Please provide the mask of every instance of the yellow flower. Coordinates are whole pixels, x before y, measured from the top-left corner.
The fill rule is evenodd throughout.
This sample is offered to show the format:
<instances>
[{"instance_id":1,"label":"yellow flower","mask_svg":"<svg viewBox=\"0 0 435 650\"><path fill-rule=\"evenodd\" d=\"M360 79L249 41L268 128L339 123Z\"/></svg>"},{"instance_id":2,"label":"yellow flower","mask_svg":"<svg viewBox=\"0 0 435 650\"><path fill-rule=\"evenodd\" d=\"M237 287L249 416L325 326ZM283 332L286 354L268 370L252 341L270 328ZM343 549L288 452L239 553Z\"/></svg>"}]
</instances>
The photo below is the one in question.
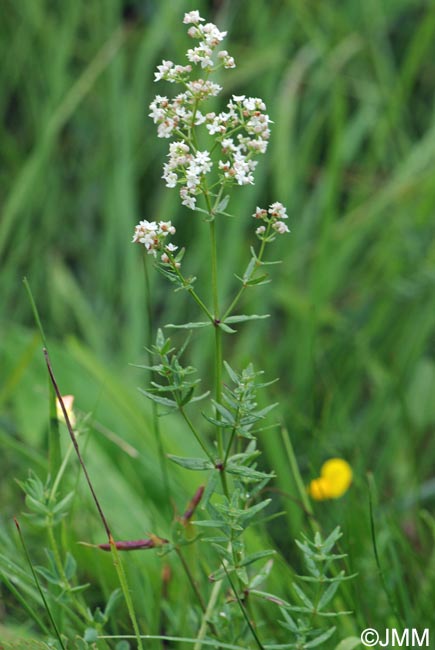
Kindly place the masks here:
<instances>
[{"instance_id":1,"label":"yellow flower","mask_svg":"<svg viewBox=\"0 0 435 650\"><path fill-rule=\"evenodd\" d=\"M71 426L74 427L76 423L76 418L73 409L74 395L66 395L61 397L70 422ZM56 403L57 417L59 421L65 422L65 419L60 402L57 398Z\"/></svg>"},{"instance_id":2,"label":"yellow flower","mask_svg":"<svg viewBox=\"0 0 435 650\"><path fill-rule=\"evenodd\" d=\"M333 458L326 461L321 468L320 477L312 480L308 488L308 492L313 499L319 501L329 499L333 499L341 497L349 488L352 482L353 475L351 467L345 460L337 458Z\"/></svg>"}]
</instances>

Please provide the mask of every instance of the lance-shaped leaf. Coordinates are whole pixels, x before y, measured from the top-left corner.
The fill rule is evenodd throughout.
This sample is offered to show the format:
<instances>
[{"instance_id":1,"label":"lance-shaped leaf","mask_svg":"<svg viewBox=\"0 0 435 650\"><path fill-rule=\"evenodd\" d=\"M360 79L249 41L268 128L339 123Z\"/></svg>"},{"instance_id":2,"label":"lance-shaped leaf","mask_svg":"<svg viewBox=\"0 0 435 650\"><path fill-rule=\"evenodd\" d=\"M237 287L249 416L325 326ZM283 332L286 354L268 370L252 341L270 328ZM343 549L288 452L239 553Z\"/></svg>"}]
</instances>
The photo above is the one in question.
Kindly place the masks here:
<instances>
[{"instance_id":1,"label":"lance-shaped leaf","mask_svg":"<svg viewBox=\"0 0 435 650\"><path fill-rule=\"evenodd\" d=\"M177 403L173 400L155 394L143 389L139 388L139 391L144 395L153 401L164 406L172 408L177 408Z\"/></svg>"},{"instance_id":2,"label":"lance-shaped leaf","mask_svg":"<svg viewBox=\"0 0 435 650\"><path fill-rule=\"evenodd\" d=\"M203 471L211 469L215 469L214 465L210 460L198 458L186 457L181 457L169 454L168 453L168 458L177 464L184 468L196 471Z\"/></svg>"},{"instance_id":3,"label":"lance-shaped leaf","mask_svg":"<svg viewBox=\"0 0 435 650\"><path fill-rule=\"evenodd\" d=\"M224 322L227 323L239 323L247 321L265 319L270 317L270 314L266 314L262 315L253 314L251 315L236 315L227 317Z\"/></svg>"},{"instance_id":4,"label":"lance-shaped leaf","mask_svg":"<svg viewBox=\"0 0 435 650\"><path fill-rule=\"evenodd\" d=\"M322 644L330 638L334 633L336 629L336 627L335 626L322 633L314 639L305 643L305 648L312 648L320 646Z\"/></svg>"},{"instance_id":5,"label":"lance-shaped leaf","mask_svg":"<svg viewBox=\"0 0 435 650\"><path fill-rule=\"evenodd\" d=\"M234 465L229 462L225 469L229 473L251 481L261 480L267 477L271 479L274 475L274 473L267 473L255 470L255 469L241 465Z\"/></svg>"},{"instance_id":6,"label":"lance-shaped leaf","mask_svg":"<svg viewBox=\"0 0 435 650\"><path fill-rule=\"evenodd\" d=\"M196 329L205 327L209 326L213 323L209 320L210 321L198 322L190 322L182 324L169 324L165 325L166 328L181 329Z\"/></svg>"}]
</instances>

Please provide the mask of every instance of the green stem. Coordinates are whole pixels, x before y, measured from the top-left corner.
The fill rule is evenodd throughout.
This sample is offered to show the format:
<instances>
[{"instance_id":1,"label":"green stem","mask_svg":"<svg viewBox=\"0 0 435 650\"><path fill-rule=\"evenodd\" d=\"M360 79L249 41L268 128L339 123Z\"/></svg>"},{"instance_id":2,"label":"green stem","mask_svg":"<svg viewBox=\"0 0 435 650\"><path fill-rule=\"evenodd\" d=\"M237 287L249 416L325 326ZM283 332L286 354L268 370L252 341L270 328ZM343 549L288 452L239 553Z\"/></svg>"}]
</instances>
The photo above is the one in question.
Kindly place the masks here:
<instances>
[{"instance_id":1,"label":"green stem","mask_svg":"<svg viewBox=\"0 0 435 650\"><path fill-rule=\"evenodd\" d=\"M201 650L203 643L204 638L206 634L208 623L213 613L223 582L222 580L215 583L212 590L206 609L202 618L201 625L197 637L197 642L195 643L194 650Z\"/></svg>"},{"instance_id":2,"label":"green stem","mask_svg":"<svg viewBox=\"0 0 435 650\"><path fill-rule=\"evenodd\" d=\"M42 620L37 612L28 604L26 600L16 588L6 575L2 572L0 572L0 578L5 587L10 591L17 601L35 622L39 626L41 630L45 635L49 636L50 631Z\"/></svg>"},{"instance_id":3,"label":"green stem","mask_svg":"<svg viewBox=\"0 0 435 650\"><path fill-rule=\"evenodd\" d=\"M179 558L192 588L195 594L200 606L203 613L206 611L206 606L204 601L188 565L184 556L181 551L180 547L175 547L175 550Z\"/></svg>"},{"instance_id":4,"label":"green stem","mask_svg":"<svg viewBox=\"0 0 435 650\"><path fill-rule=\"evenodd\" d=\"M244 617L250 631L259 650L264 650L264 647L260 640L254 627L251 621L244 605L235 587L229 572L228 572L224 562L221 562L232 590L235 596L242 613L243 617Z\"/></svg>"},{"instance_id":5,"label":"green stem","mask_svg":"<svg viewBox=\"0 0 435 650\"><path fill-rule=\"evenodd\" d=\"M20 528L18 521L14 518L15 523L19 536L25 555L33 576L35 583L40 595L54 631L59 643L62 650L66 650L58 628L53 616L49 607L43 591L39 582L37 575L35 571Z\"/></svg>"},{"instance_id":6,"label":"green stem","mask_svg":"<svg viewBox=\"0 0 435 650\"><path fill-rule=\"evenodd\" d=\"M244 277L243 283L230 305L225 312L222 318L223 322L229 316L230 316L244 293L246 289L249 285L247 283L250 278L246 279ZM260 249L258 255L257 254L254 270L261 266L266 244L268 243L267 238L270 233L270 224L269 222L265 236L261 243Z\"/></svg>"},{"instance_id":7,"label":"green stem","mask_svg":"<svg viewBox=\"0 0 435 650\"><path fill-rule=\"evenodd\" d=\"M60 466L61 452L59 430L57 415L56 395L49 375L48 377L49 405L49 476L55 476ZM36 304L28 280L24 276L23 283L27 292L34 318L39 331L44 348L47 348L47 342L45 334Z\"/></svg>"},{"instance_id":8,"label":"green stem","mask_svg":"<svg viewBox=\"0 0 435 650\"><path fill-rule=\"evenodd\" d=\"M216 227L214 218L210 223L211 257L212 292L213 302L215 331L215 398L217 403L220 404L222 400L222 330L218 326L220 322L219 311L218 280L217 257ZM223 459L223 445L221 428L218 426L218 448L220 457ZM207 194L205 194L209 210L211 214L211 209ZM219 413L217 417L219 420Z\"/></svg>"},{"instance_id":9,"label":"green stem","mask_svg":"<svg viewBox=\"0 0 435 650\"><path fill-rule=\"evenodd\" d=\"M223 364L222 343L222 330L219 326L220 321L219 314L218 270L217 263L217 248L215 219L213 217L210 221L211 257L212 292L213 300L214 318L215 340L215 355L214 359L215 373L215 399L217 404L222 404L222 368ZM219 457L223 462L224 456L224 450L222 428L217 424L217 445ZM229 493L225 470L225 465L223 464L220 470L220 477L223 491L226 497L229 498ZM214 216L210 203L208 193L204 192L205 197L210 216ZM220 421L220 413L216 410L216 419Z\"/></svg>"},{"instance_id":10,"label":"green stem","mask_svg":"<svg viewBox=\"0 0 435 650\"><path fill-rule=\"evenodd\" d=\"M65 573L64 567L61 559L58 545L54 533L52 520L47 523L47 534L58 572L62 580L62 587L70 596L72 587ZM89 617L86 609L75 596L72 600L75 606L77 611L84 621L89 622Z\"/></svg>"},{"instance_id":11,"label":"green stem","mask_svg":"<svg viewBox=\"0 0 435 650\"><path fill-rule=\"evenodd\" d=\"M57 491L61 480L68 464L69 459L71 455L74 451L73 445L71 444L68 449L65 455L52 486L49 497L49 501L51 502L55 500ZM76 437L79 438L79 432L76 432Z\"/></svg>"},{"instance_id":12,"label":"green stem","mask_svg":"<svg viewBox=\"0 0 435 650\"><path fill-rule=\"evenodd\" d=\"M152 400L152 411L153 431L157 447L164 489L166 506L170 508L170 495L169 478L166 458L164 450L160 427L158 412L158 405ZM151 290L147 259L144 253L143 261L146 296L147 324L147 344L150 368L153 365L153 361L151 349L153 340L154 324L153 312L151 298ZM150 380L154 379L154 373L150 370Z\"/></svg>"},{"instance_id":13,"label":"green stem","mask_svg":"<svg viewBox=\"0 0 435 650\"><path fill-rule=\"evenodd\" d=\"M284 447L290 466L291 472L299 494L299 496L305 512L309 518L310 525L314 533L319 532L320 529L314 517L313 509L310 501L302 478L299 469L293 446L288 432L286 428L282 426L281 431L281 435Z\"/></svg>"},{"instance_id":14,"label":"green stem","mask_svg":"<svg viewBox=\"0 0 435 650\"><path fill-rule=\"evenodd\" d=\"M189 286L189 282L182 274L177 266L174 258L170 251L165 251L171 263L172 270L175 272L184 288L185 288L203 312L212 323L214 323L214 319L213 315L202 300L191 286Z\"/></svg>"},{"instance_id":15,"label":"green stem","mask_svg":"<svg viewBox=\"0 0 435 650\"><path fill-rule=\"evenodd\" d=\"M110 542L113 561L123 593L137 642L137 650L143 650L143 646L135 611L125 572L122 563L118 550L112 537L110 535Z\"/></svg>"},{"instance_id":16,"label":"green stem","mask_svg":"<svg viewBox=\"0 0 435 650\"><path fill-rule=\"evenodd\" d=\"M180 413L186 422L190 429L194 435L198 443L201 447L208 458L214 465L217 463L205 445L201 438L201 437L192 422L189 417L185 411L183 406L179 405L179 409Z\"/></svg>"}]
</instances>

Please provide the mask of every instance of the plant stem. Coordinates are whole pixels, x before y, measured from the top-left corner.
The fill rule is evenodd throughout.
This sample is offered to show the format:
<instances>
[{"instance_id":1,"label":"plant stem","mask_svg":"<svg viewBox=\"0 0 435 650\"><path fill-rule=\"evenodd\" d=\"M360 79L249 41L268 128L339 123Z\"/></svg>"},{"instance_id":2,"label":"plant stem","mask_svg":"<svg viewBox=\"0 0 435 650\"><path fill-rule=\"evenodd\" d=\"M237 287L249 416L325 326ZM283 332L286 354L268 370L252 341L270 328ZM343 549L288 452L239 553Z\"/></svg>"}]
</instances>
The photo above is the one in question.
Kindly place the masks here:
<instances>
[{"instance_id":1,"label":"plant stem","mask_svg":"<svg viewBox=\"0 0 435 650\"><path fill-rule=\"evenodd\" d=\"M299 496L305 512L308 516L310 525L314 533L319 532L320 528L315 519L313 509L300 473L299 468L290 437L286 427L281 427L281 435L286 454L290 465L291 472L299 494Z\"/></svg>"},{"instance_id":2,"label":"plant stem","mask_svg":"<svg viewBox=\"0 0 435 650\"><path fill-rule=\"evenodd\" d=\"M247 283L250 278L246 278L244 277L242 286L237 293L235 297L223 315L222 319L224 322L226 318L231 315L235 307L244 293L246 289L249 285ZM261 243L260 249L256 259L254 270L255 270L262 265L262 260L267 242L267 238L270 232L270 223L269 225L264 238Z\"/></svg>"},{"instance_id":3,"label":"plant stem","mask_svg":"<svg viewBox=\"0 0 435 650\"><path fill-rule=\"evenodd\" d=\"M186 574L199 603L202 610L204 614L206 610L206 606L196 583L184 556L181 551L180 547L175 547L175 550L182 564L184 570Z\"/></svg>"},{"instance_id":4,"label":"plant stem","mask_svg":"<svg viewBox=\"0 0 435 650\"><path fill-rule=\"evenodd\" d=\"M180 413L186 422L190 429L194 435L198 443L201 447L208 458L214 465L217 463L205 445L201 438L201 437L192 422L189 417L185 411L183 406L179 405L179 409Z\"/></svg>"},{"instance_id":5,"label":"plant stem","mask_svg":"<svg viewBox=\"0 0 435 650\"><path fill-rule=\"evenodd\" d=\"M222 368L223 364L222 345L222 330L219 326L220 321L219 316L218 268L217 267L217 248L215 218L210 221L211 260L212 289L214 318L215 340L215 355L214 359L215 373L215 399L217 404L222 404ZM222 428L217 424L217 444L219 457L223 462L224 456L224 452ZM220 473L221 482L224 494L228 498L229 494L225 471L225 466L223 463ZM212 211L207 193L204 193L206 200L210 215L212 217ZM220 421L220 413L216 409L216 419Z\"/></svg>"},{"instance_id":6,"label":"plant stem","mask_svg":"<svg viewBox=\"0 0 435 650\"><path fill-rule=\"evenodd\" d=\"M203 643L202 643L206 633L209 619L210 619L216 604L222 585L223 581L222 580L215 583L212 590L206 609L202 618L201 625L197 637L197 642L194 647L194 650L201 650Z\"/></svg>"},{"instance_id":7,"label":"plant stem","mask_svg":"<svg viewBox=\"0 0 435 650\"><path fill-rule=\"evenodd\" d=\"M143 646L135 611L125 572L122 563L118 550L112 536L110 534L110 543L113 561L123 593L137 642L137 650L143 650Z\"/></svg>"},{"instance_id":8,"label":"plant stem","mask_svg":"<svg viewBox=\"0 0 435 650\"><path fill-rule=\"evenodd\" d=\"M158 405L152 400L152 412L153 430L158 452L165 496L165 504L168 509L170 506L170 492L168 471L166 458L163 445L158 414ZM154 322L151 298L151 291L149 274L146 254L143 255L143 263L145 283L146 301L147 321L147 344L150 368L153 365L152 352L151 353L152 339L154 328ZM150 379L153 380L154 371L150 371Z\"/></svg>"},{"instance_id":9,"label":"plant stem","mask_svg":"<svg viewBox=\"0 0 435 650\"><path fill-rule=\"evenodd\" d=\"M40 595L56 636L62 649L62 650L66 650L58 628L53 616L49 607L43 591L40 584L36 573L34 568L22 534L20 526L17 520L14 517L14 520L19 536L25 555L33 576L35 583Z\"/></svg>"},{"instance_id":10,"label":"plant stem","mask_svg":"<svg viewBox=\"0 0 435 650\"><path fill-rule=\"evenodd\" d=\"M48 377L49 405L49 475L52 477L56 475L60 466L61 455L59 429L57 416L56 395L49 374ZM34 318L39 331L44 348L47 348L47 342L45 334L36 304L27 278L25 277L23 281L30 303Z\"/></svg>"},{"instance_id":11,"label":"plant stem","mask_svg":"<svg viewBox=\"0 0 435 650\"><path fill-rule=\"evenodd\" d=\"M54 532L52 520L47 523L47 534L58 572L63 582L62 589L71 596L71 585L65 573L64 567L61 559L59 549ZM89 617L85 606L74 596L72 599L77 611L84 621L89 622Z\"/></svg>"},{"instance_id":12,"label":"plant stem","mask_svg":"<svg viewBox=\"0 0 435 650\"><path fill-rule=\"evenodd\" d=\"M225 566L224 562L221 562L233 592L235 596L242 613L254 639L257 646L260 650L264 650L264 647L260 640L254 627L252 623L249 618L248 614L244 605L235 587L231 577Z\"/></svg>"},{"instance_id":13,"label":"plant stem","mask_svg":"<svg viewBox=\"0 0 435 650\"><path fill-rule=\"evenodd\" d=\"M176 265L174 257L169 250L165 252L170 260L173 271L175 272L184 288L185 288L195 301L200 308L202 312L206 315L210 322L214 324L214 319L213 315L210 311L206 306L202 300L191 286L189 286L189 281L185 278Z\"/></svg>"}]
</instances>

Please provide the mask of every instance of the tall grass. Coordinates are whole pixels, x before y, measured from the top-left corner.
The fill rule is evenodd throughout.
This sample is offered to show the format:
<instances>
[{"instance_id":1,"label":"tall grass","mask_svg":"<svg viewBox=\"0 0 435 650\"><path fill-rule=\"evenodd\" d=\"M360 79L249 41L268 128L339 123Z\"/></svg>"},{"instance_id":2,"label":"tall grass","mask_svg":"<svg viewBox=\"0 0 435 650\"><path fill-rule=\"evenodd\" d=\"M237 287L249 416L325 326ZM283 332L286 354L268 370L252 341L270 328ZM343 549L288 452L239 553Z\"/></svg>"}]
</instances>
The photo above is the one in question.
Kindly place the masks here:
<instances>
[{"instance_id":1,"label":"tall grass","mask_svg":"<svg viewBox=\"0 0 435 650\"><path fill-rule=\"evenodd\" d=\"M11 517L22 509L20 491L12 479L45 467L47 426L44 365L21 278L28 275L49 337L63 391L74 393L80 410L91 413L85 455L104 508L125 538L165 529L163 488L149 410L136 389L143 377L127 363L144 360L146 308L140 261L128 243L138 218L169 218L177 223L177 242L196 242L190 272L195 276L204 265L208 249L193 220L159 181L163 146L155 139L146 108L153 95L152 72L162 56L178 59L185 48L175 27L184 10L196 8L230 31L238 67L233 73L231 91L263 96L276 123L267 159L261 161L256 185L234 197L234 210L247 218L225 222L218 232L221 249L243 270L252 209L278 197L288 208L293 232L277 253L286 262L274 272L272 288L259 288L246 298L251 310L272 313L272 319L247 325L229 361L240 367L254 356L269 378L281 378L269 391L280 403L280 427L261 435L267 464L274 468L284 516L273 521L263 532L282 554L282 575L270 578L285 592L298 556L291 540L311 525L299 498L287 446L290 438L303 481L309 483L326 457L344 456L354 468L355 482L350 492L339 501L315 504L314 516L324 530L342 525L351 572L359 572L359 580L345 588L346 608L355 610L356 627L383 627L398 613L407 626L428 627L435 593L434 448L435 210L435 134L433 80L435 76L435 8L432 3L410 0L308 2L297 0L273 2L128 2L120 0L16 3L6 0L0 23L1 72L1 139L0 294L1 298L0 385L1 496L2 512L0 571L4 609L0 639L34 633L19 593L38 610L42 605L22 559L10 564L14 536ZM107 557L91 568L90 549L75 546L77 540L99 541L97 523L84 488L74 505L73 530L62 542L88 570L94 605L101 604L116 584ZM157 634L162 616L160 562L146 553L132 559L129 576L144 628ZM183 301L154 276L157 323L190 320ZM163 422L165 450L185 456L195 449L182 422L174 417ZM182 603L177 613L180 631L189 629L183 605L191 596L175 565L169 600ZM172 479L180 510L196 487L189 474L175 471ZM195 337L191 348L196 365L204 372L213 372L204 351L204 338ZM221 281L222 301L236 284L234 276L224 272ZM28 530L30 549L39 537Z\"/></svg>"}]
</instances>

